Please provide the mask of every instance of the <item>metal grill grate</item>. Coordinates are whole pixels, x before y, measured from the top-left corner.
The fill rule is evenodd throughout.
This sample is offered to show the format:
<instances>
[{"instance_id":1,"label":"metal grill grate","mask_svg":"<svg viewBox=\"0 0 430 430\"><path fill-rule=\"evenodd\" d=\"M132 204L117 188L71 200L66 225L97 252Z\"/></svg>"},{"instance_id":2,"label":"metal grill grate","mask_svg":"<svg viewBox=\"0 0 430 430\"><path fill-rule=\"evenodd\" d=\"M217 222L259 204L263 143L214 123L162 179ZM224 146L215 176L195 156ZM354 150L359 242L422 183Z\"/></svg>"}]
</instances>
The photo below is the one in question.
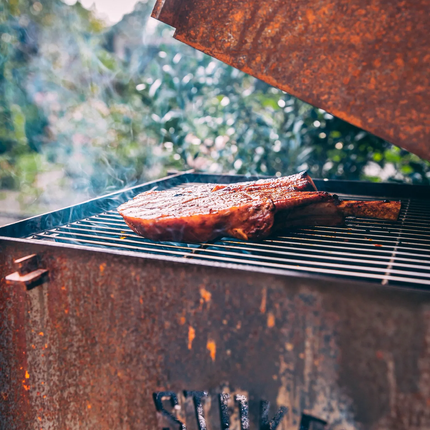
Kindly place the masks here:
<instances>
[{"instance_id":1,"label":"metal grill grate","mask_svg":"<svg viewBox=\"0 0 430 430\"><path fill-rule=\"evenodd\" d=\"M345 227L314 227L287 232L283 235L270 238L260 242L247 242L230 238L224 238L213 243L189 244L170 242L156 242L140 237L129 229L119 214L114 210L105 212L62 226L31 235L29 239L108 248L192 259L254 266L268 268L361 279L385 284L430 285L430 201L424 200L403 199L399 220L395 222L362 218L348 218ZM374 197L339 194L342 199L374 200Z\"/></svg>"}]
</instances>

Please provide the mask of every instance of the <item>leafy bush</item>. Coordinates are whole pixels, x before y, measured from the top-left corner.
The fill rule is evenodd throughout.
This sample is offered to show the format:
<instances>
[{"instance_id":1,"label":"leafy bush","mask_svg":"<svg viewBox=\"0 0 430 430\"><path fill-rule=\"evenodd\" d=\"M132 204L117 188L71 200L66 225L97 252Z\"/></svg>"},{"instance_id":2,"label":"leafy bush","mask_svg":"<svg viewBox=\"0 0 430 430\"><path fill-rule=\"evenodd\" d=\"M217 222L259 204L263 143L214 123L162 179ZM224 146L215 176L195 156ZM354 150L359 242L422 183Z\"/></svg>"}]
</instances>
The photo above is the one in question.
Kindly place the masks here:
<instances>
[{"instance_id":1,"label":"leafy bush","mask_svg":"<svg viewBox=\"0 0 430 430\"><path fill-rule=\"evenodd\" d=\"M309 169L315 177L373 180L392 180L427 184L430 179L430 163L423 160L335 117L174 40L171 29L163 25L154 26L148 17L153 5L139 2L135 11L113 27L107 28L79 3L70 7L57 0L38 2L15 0L0 4L0 187L19 189L23 195L40 198L45 194L37 179L42 173L61 170L66 181L60 181L66 203L70 191L83 191L88 194L98 194L164 175L169 168L181 170L192 168L203 171L279 175Z\"/></svg>"}]
</instances>

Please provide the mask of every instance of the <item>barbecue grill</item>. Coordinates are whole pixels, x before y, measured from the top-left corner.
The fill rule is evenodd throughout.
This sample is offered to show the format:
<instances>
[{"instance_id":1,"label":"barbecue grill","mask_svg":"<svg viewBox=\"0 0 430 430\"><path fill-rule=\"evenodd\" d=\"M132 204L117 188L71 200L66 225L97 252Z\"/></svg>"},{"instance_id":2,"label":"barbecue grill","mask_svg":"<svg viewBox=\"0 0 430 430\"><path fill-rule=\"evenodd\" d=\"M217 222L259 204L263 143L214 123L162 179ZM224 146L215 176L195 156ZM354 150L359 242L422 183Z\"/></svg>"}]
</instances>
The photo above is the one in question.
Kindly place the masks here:
<instances>
[{"instance_id":1,"label":"barbecue grill","mask_svg":"<svg viewBox=\"0 0 430 430\"><path fill-rule=\"evenodd\" d=\"M348 217L345 227L315 227L291 231L255 243L229 238L198 244L152 241L136 235L127 227L115 208L142 191L182 188L198 183L228 183L257 179L253 176L200 174L188 171L0 228L0 391L0 427L6 429L183 429L200 430L253 429L270 430L373 429L430 429L430 187L328 180L313 180L319 190L338 194L342 199L402 200L402 208L398 222ZM227 14L225 1L220 1L216 18L193 30L193 25L200 24L193 14L204 2L210 10L212 1L159 1L153 14L179 27L176 37L201 49L211 36L222 38L230 27L233 42L247 13ZM373 132L388 132L388 119L379 117ZM261 63L244 56L240 68L253 72L252 67ZM410 128L398 136L400 144L407 147ZM429 2L420 2L411 18L417 18ZM210 53L234 64L219 50ZM250 28L264 39L264 27ZM419 138L410 143L426 151ZM259 75L270 82L271 71ZM358 24L369 17L356 14ZM358 110L359 116L368 119L367 112ZM326 3L344 5L341 0ZM231 25L233 15L238 28ZM241 56L236 46L235 59Z\"/></svg>"}]
</instances>

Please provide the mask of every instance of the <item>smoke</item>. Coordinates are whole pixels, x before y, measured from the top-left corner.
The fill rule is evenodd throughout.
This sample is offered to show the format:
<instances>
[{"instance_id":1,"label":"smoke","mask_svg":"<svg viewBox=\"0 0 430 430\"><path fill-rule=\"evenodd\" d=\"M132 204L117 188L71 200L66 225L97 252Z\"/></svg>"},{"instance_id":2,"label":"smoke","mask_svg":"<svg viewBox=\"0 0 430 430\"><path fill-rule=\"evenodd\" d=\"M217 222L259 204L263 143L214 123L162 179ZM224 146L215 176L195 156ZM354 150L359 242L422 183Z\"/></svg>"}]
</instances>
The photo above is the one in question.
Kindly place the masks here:
<instances>
[{"instance_id":1,"label":"smoke","mask_svg":"<svg viewBox=\"0 0 430 430\"><path fill-rule=\"evenodd\" d=\"M37 205L32 201L31 206L51 208L73 203L133 185L139 180L151 179L162 174L158 160L161 154L156 150L157 138L146 133L145 127L151 112L142 102L136 89L135 80L141 81L142 66L146 61L137 58L153 56L142 41L142 26L148 19L151 7L142 3L137 6L135 13L117 26L99 31L91 20L91 13L86 13L79 4L71 8L54 1L55 19L44 25L39 25L37 35L37 55L33 55L27 65L26 90L29 97L48 120L47 139L39 150L47 169L38 168L37 177L34 183L38 190ZM123 44L133 39L135 51L130 58L124 58ZM131 20L140 25L129 26Z\"/></svg>"}]
</instances>

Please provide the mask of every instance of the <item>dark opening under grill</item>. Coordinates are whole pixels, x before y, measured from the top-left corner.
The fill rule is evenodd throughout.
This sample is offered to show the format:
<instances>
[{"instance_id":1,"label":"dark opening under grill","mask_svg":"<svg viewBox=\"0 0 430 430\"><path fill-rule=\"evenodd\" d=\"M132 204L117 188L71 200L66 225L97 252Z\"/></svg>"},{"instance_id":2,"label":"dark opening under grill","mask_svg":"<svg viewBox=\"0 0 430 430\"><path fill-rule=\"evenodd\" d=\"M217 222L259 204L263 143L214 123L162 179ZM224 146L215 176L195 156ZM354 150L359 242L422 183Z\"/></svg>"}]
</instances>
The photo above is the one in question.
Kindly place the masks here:
<instances>
[{"instance_id":1,"label":"dark opening under grill","mask_svg":"<svg viewBox=\"0 0 430 430\"><path fill-rule=\"evenodd\" d=\"M109 203L109 210L90 211L89 216L71 217L70 222L58 224L40 231L33 231L24 237L33 241L52 241L60 243L105 248L180 258L212 264L221 263L245 265L260 268L353 278L386 284L403 285L430 285L430 200L414 198L399 198L399 189L405 194L404 188L393 185L387 190L376 184L350 183L360 194L347 194L339 192L349 184L339 181L317 181L318 188L337 193L343 199L397 199L403 202L398 222L348 217L346 227L318 227L295 230L258 242L248 242L230 238L225 238L210 243L192 244L169 242L156 242L140 237L130 230L116 210L119 203ZM217 177L213 175L184 174L131 190L118 195L117 200L121 202L133 195L153 187L160 189L185 187L197 182L235 182L244 179L238 176ZM380 195L388 191L391 195Z\"/></svg>"}]
</instances>

